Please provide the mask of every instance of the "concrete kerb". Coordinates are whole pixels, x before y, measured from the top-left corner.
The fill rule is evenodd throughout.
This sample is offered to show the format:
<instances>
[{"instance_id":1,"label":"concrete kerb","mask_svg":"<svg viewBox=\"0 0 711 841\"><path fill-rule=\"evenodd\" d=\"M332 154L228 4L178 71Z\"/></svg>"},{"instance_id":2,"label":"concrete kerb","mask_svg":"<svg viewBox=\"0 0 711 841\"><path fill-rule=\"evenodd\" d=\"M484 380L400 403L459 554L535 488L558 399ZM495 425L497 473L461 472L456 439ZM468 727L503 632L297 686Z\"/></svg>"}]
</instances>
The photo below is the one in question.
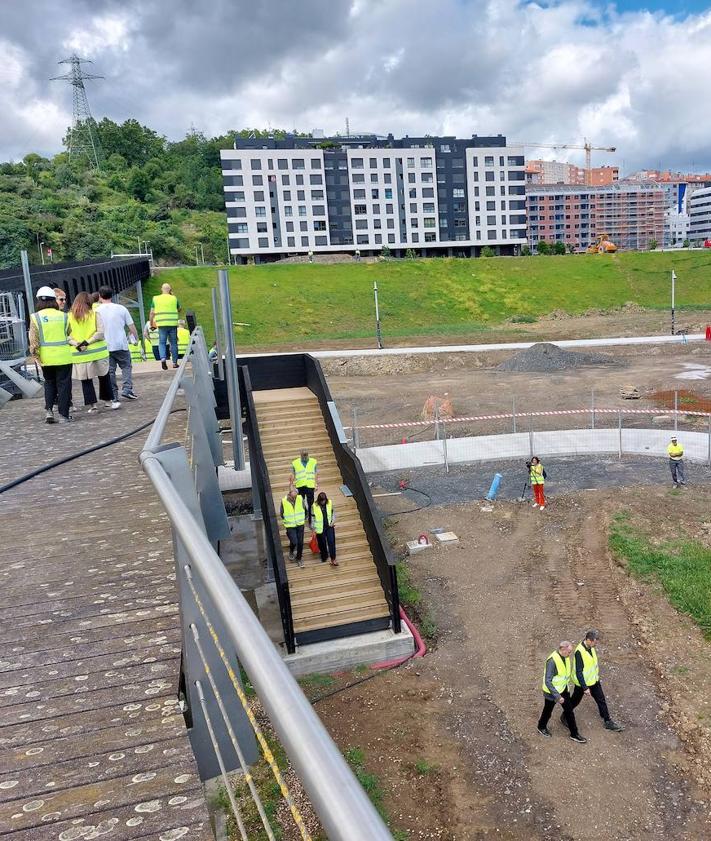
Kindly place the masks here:
<instances>
[{"instance_id":1,"label":"concrete kerb","mask_svg":"<svg viewBox=\"0 0 711 841\"><path fill-rule=\"evenodd\" d=\"M672 430L634 429L619 429L581 429L533 432L533 454L544 456L559 455L563 456L617 453L665 458ZM528 432L447 439L447 456L450 463L489 461L500 459L528 459L531 454L531 443ZM357 454L366 473L371 473L444 464L442 442L435 440L358 449ZM705 432L684 432L679 434L688 461L707 464L709 450L709 434Z\"/></svg>"}]
</instances>

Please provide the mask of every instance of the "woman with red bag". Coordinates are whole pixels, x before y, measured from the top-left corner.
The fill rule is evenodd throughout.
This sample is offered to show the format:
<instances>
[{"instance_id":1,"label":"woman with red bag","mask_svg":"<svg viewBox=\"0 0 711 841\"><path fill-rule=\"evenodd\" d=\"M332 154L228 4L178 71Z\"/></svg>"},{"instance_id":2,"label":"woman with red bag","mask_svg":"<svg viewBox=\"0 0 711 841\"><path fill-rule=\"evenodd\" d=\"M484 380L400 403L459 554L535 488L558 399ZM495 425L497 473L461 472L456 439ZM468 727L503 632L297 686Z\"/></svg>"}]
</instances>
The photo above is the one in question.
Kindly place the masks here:
<instances>
[{"instance_id":1,"label":"woman with red bag","mask_svg":"<svg viewBox=\"0 0 711 841\"><path fill-rule=\"evenodd\" d=\"M335 514L332 503L328 498L325 492L320 492L312 509L313 526L317 539L322 563L329 559L332 566L339 566L336 560L335 525Z\"/></svg>"}]
</instances>

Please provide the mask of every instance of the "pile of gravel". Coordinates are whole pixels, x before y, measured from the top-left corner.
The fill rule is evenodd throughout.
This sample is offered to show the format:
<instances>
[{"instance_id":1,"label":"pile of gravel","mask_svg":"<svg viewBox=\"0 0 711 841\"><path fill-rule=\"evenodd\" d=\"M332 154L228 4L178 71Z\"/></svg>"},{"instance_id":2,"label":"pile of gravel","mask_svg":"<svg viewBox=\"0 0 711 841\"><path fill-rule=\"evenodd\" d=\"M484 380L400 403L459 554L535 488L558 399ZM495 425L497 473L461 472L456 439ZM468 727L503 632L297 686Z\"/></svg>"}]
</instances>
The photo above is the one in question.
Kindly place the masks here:
<instances>
[{"instance_id":1,"label":"pile of gravel","mask_svg":"<svg viewBox=\"0 0 711 841\"><path fill-rule=\"evenodd\" d=\"M615 360L611 355L603 354L574 352L565 350L552 343L538 343L518 353L498 366L496 370L500 371L521 372L552 372L589 365L614 364Z\"/></svg>"}]
</instances>

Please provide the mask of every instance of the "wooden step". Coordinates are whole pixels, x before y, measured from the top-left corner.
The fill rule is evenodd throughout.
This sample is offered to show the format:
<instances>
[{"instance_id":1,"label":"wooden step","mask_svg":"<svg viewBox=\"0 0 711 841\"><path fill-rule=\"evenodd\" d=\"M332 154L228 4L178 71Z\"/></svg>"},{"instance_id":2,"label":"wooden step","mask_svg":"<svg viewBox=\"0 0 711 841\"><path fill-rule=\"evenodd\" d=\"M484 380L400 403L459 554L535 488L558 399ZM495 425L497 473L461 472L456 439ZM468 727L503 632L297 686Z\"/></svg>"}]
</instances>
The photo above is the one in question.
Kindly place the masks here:
<instances>
[{"instance_id":1,"label":"wooden step","mask_svg":"<svg viewBox=\"0 0 711 841\"><path fill-rule=\"evenodd\" d=\"M350 617L365 609L372 609L380 611L380 615L387 615L389 611L382 590L371 599L371 600L352 607L330 604L326 603L319 605L307 605L304 609L299 608L293 610L294 620L300 623L321 618L326 619L330 617L340 617L340 624L345 624L355 620Z\"/></svg>"},{"instance_id":2,"label":"wooden step","mask_svg":"<svg viewBox=\"0 0 711 841\"><path fill-rule=\"evenodd\" d=\"M375 587L383 589L373 564L370 570L366 569L357 570L349 573L345 567L331 567L327 562L323 565L329 568L316 580L309 582L290 582L290 595L299 597L305 594L318 594L335 591L349 591L353 589L370 588Z\"/></svg>"},{"instance_id":3,"label":"wooden step","mask_svg":"<svg viewBox=\"0 0 711 841\"><path fill-rule=\"evenodd\" d=\"M337 609L342 610L345 605L349 610L351 606L356 606L376 603L383 595L382 587L378 583L377 587L366 583L363 587L337 591L330 591L292 594L291 600L292 612L300 617L302 610L319 607L322 605L327 606L331 609Z\"/></svg>"},{"instance_id":4,"label":"wooden step","mask_svg":"<svg viewBox=\"0 0 711 841\"><path fill-rule=\"evenodd\" d=\"M316 586L326 578L330 580L341 576L359 578L373 574L377 576L377 571L374 561L370 555L350 559L343 557L338 553L337 557L339 564L338 568L333 568L328 564L321 564L319 555L315 555L311 561L306 559L304 567L299 567L295 564L287 561L287 574L290 590L293 584L296 588Z\"/></svg>"},{"instance_id":5,"label":"wooden step","mask_svg":"<svg viewBox=\"0 0 711 841\"><path fill-rule=\"evenodd\" d=\"M322 615L309 619L302 618L298 620L294 619L294 629L296 634L319 629L333 627L344 624L389 617L389 610L387 604L383 599L383 605L368 606L346 613L342 612L335 616Z\"/></svg>"}]
</instances>

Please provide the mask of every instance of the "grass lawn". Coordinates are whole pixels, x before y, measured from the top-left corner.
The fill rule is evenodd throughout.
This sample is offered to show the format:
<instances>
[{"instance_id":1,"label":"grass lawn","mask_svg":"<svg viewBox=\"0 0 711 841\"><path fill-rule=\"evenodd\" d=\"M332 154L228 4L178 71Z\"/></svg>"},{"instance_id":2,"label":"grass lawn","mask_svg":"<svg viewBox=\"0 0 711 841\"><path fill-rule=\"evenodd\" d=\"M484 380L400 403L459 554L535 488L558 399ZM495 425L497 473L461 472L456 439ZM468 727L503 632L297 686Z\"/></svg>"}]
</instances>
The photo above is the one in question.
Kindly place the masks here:
<instances>
[{"instance_id":1,"label":"grass lawn","mask_svg":"<svg viewBox=\"0 0 711 841\"><path fill-rule=\"evenodd\" d=\"M468 259L387 260L376 263L310 264L277 264L231 267L230 274L234 320L251 325L237 328L237 342L244 346L307 342L322 339L354 339L373 335L373 280L378 282L383 330L385 337L476 334L512 318L526 322L558 309L575 316L591 309L609 310L631 302L647 308L669 307L671 268L677 270L677 305L679 309L710 306L711 252L681 252ZM210 290L218 280L216 268L195 267L163 271L147 285L146 298L159 291L160 282L170 281L184 308L194 309L209 336L213 335Z\"/></svg>"}]
</instances>

